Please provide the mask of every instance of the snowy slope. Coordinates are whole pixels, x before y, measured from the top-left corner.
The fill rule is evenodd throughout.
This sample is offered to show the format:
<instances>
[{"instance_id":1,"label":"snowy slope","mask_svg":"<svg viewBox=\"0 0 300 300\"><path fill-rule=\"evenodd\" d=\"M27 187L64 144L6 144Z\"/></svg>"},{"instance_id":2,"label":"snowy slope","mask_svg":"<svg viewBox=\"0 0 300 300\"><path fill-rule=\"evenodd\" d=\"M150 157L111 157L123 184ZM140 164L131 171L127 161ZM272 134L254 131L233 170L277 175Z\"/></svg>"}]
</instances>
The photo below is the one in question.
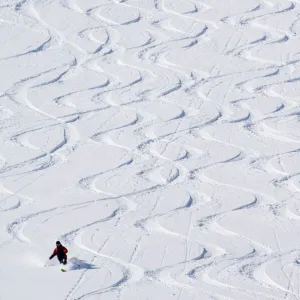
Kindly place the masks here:
<instances>
[{"instance_id":1,"label":"snowy slope","mask_svg":"<svg viewBox=\"0 0 300 300\"><path fill-rule=\"evenodd\" d=\"M300 0L19 0L0 0L0 245L0 300L74 300L84 299L97 300L172 300L300 300L300 148ZM69 255L79 266L70 262L67 273L61 273L55 259L48 261L58 238L69 250Z\"/></svg>"}]
</instances>

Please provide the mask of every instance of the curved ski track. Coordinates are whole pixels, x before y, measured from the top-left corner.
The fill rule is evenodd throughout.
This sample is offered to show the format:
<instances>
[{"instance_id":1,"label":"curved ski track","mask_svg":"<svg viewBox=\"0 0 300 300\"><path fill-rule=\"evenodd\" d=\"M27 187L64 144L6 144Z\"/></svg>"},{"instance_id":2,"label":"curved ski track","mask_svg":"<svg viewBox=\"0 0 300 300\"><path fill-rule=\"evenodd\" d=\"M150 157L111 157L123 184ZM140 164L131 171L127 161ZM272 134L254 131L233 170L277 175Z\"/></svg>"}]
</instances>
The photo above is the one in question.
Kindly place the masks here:
<instances>
[{"instance_id":1,"label":"curved ski track","mask_svg":"<svg viewBox=\"0 0 300 300\"><path fill-rule=\"evenodd\" d=\"M277 300L299 300L300 158L300 90L299 86L300 56L300 1L276 0L200 0L67 0L61 1L9 0L0 6L1 38L3 46L0 52L1 81L0 86L0 222L1 226L0 253L7 260L0 265L1 299L20 300L20 289L24 299L126 299ZM63 274L65 279L57 278L56 270L41 268L55 239L61 239L70 250L71 255L86 262L87 267ZM36 277L58 288L41 295L36 289ZM10 283L25 277L26 288L11 288ZM1 272L7 262L11 272Z\"/></svg>"}]
</instances>

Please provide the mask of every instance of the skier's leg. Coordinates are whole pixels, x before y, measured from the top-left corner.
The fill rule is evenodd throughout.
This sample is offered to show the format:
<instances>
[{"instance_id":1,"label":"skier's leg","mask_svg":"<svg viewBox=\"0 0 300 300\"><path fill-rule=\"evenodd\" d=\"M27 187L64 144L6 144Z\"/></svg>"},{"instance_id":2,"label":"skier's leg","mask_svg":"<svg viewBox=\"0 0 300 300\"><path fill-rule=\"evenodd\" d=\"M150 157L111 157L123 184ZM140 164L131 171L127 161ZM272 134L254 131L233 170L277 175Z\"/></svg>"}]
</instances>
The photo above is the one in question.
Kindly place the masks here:
<instances>
[{"instance_id":1,"label":"skier's leg","mask_svg":"<svg viewBox=\"0 0 300 300\"><path fill-rule=\"evenodd\" d=\"M63 258L61 256L57 256L58 260L60 263L60 265L63 261Z\"/></svg>"},{"instance_id":2,"label":"skier's leg","mask_svg":"<svg viewBox=\"0 0 300 300\"><path fill-rule=\"evenodd\" d=\"M63 264L66 265L67 263L67 257L66 255L63 259Z\"/></svg>"}]
</instances>

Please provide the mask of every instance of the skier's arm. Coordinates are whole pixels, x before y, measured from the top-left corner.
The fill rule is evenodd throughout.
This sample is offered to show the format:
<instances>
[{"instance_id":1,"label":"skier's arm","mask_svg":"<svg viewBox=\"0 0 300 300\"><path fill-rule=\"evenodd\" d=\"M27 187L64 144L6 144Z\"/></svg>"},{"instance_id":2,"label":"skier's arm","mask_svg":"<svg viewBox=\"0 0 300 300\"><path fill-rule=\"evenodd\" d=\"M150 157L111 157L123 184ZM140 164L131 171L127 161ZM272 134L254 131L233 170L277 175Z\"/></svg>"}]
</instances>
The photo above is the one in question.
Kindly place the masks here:
<instances>
[{"instance_id":1,"label":"skier's arm","mask_svg":"<svg viewBox=\"0 0 300 300\"><path fill-rule=\"evenodd\" d=\"M64 247L63 251L65 254L69 252L68 251L67 248Z\"/></svg>"},{"instance_id":2,"label":"skier's arm","mask_svg":"<svg viewBox=\"0 0 300 300\"><path fill-rule=\"evenodd\" d=\"M50 260L55 256L57 255L57 249L55 248L52 255L49 257Z\"/></svg>"}]
</instances>

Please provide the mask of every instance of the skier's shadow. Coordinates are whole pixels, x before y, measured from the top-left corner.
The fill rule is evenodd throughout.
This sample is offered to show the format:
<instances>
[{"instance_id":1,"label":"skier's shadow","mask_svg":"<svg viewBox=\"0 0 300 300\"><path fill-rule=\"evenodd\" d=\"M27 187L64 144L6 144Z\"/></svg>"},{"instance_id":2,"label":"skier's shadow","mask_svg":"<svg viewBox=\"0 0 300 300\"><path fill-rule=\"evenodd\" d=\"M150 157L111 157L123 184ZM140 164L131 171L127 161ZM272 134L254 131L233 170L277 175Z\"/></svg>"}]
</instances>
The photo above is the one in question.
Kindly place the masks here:
<instances>
[{"instance_id":1,"label":"skier's shadow","mask_svg":"<svg viewBox=\"0 0 300 300\"><path fill-rule=\"evenodd\" d=\"M70 270L75 270L92 269L98 269L98 267L97 266L80 259L74 257L69 259L70 266Z\"/></svg>"}]
</instances>

